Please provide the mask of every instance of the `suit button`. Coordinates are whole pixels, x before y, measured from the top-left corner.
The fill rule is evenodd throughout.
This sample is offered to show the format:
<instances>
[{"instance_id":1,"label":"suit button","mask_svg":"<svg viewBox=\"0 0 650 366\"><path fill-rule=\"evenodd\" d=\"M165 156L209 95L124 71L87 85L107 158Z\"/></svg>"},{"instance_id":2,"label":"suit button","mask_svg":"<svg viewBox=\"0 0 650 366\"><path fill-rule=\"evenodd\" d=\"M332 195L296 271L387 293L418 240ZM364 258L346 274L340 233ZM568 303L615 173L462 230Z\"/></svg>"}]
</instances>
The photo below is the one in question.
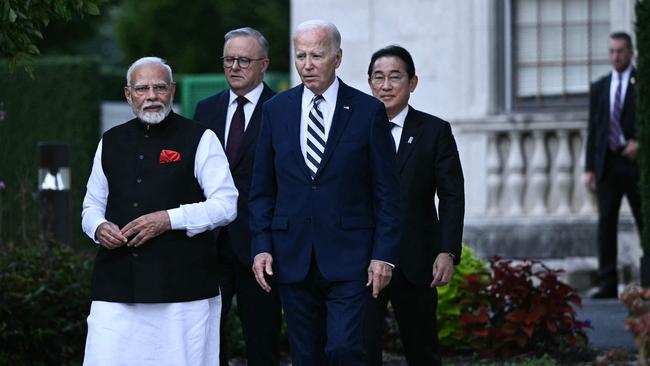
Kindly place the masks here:
<instances>
[{"instance_id":1,"label":"suit button","mask_svg":"<svg viewBox=\"0 0 650 366\"><path fill-rule=\"evenodd\" d=\"M132 257L138 257L138 253L133 252L131 253Z\"/></svg>"},{"instance_id":2,"label":"suit button","mask_svg":"<svg viewBox=\"0 0 650 366\"><path fill-rule=\"evenodd\" d=\"M149 138L149 135L147 134L144 135L145 138Z\"/></svg>"},{"instance_id":3,"label":"suit button","mask_svg":"<svg viewBox=\"0 0 650 366\"><path fill-rule=\"evenodd\" d=\"M312 190L316 190L317 188L317 186L316 185L312 185L311 188Z\"/></svg>"},{"instance_id":4,"label":"suit button","mask_svg":"<svg viewBox=\"0 0 650 366\"><path fill-rule=\"evenodd\" d=\"M144 158L144 156L143 155L139 155L138 158L138 159L143 160Z\"/></svg>"},{"instance_id":5,"label":"suit button","mask_svg":"<svg viewBox=\"0 0 650 366\"><path fill-rule=\"evenodd\" d=\"M142 181L142 179L141 178L137 178L136 181L137 183L141 183Z\"/></svg>"},{"instance_id":6,"label":"suit button","mask_svg":"<svg viewBox=\"0 0 650 366\"><path fill-rule=\"evenodd\" d=\"M134 202L133 205L133 207L137 207L136 208L140 205L136 202Z\"/></svg>"}]
</instances>

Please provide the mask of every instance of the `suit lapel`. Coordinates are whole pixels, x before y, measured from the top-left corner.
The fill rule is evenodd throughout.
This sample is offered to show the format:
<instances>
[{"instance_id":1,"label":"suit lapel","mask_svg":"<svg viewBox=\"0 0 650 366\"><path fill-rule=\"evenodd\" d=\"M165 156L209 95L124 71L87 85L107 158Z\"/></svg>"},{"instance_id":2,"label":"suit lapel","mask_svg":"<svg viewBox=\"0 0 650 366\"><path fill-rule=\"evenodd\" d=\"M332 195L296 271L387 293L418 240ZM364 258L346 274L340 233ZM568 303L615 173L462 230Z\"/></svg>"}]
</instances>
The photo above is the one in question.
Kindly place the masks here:
<instances>
[{"instance_id":1,"label":"suit lapel","mask_svg":"<svg viewBox=\"0 0 650 366\"><path fill-rule=\"evenodd\" d=\"M304 84L301 84L287 92L287 97L290 99L287 107L289 116L287 119L287 134L289 143L293 144L294 155L297 160L297 164L303 172L307 179L311 180L309 169L306 164L302 153L300 132L301 120L302 96L304 88Z\"/></svg>"},{"instance_id":2,"label":"suit lapel","mask_svg":"<svg viewBox=\"0 0 650 366\"><path fill-rule=\"evenodd\" d=\"M630 130L634 128L634 119L628 117L634 116L634 112L635 102L634 100L635 96L635 69L633 68L631 72L626 91L625 98L623 102L621 113L621 126L623 129L625 137L630 137Z\"/></svg>"},{"instance_id":3,"label":"suit lapel","mask_svg":"<svg viewBox=\"0 0 650 366\"><path fill-rule=\"evenodd\" d=\"M221 142L224 147L226 139L225 132L225 127L228 107L229 99L229 91L227 90L221 94L217 101L217 105L216 112L213 116L213 120L211 124L214 128L214 131L218 138Z\"/></svg>"},{"instance_id":4,"label":"suit lapel","mask_svg":"<svg viewBox=\"0 0 650 366\"><path fill-rule=\"evenodd\" d=\"M263 103L271 97L273 93L265 83L264 86L263 91L256 105L247 127L245 129L243 141L237 152L236 157L232 165L233 168L239 164L245 154L246 151L252 147L259 133L261 125L261 112Z\"/></svg>"},{"instance_id":5,"label":"suit lapel","mask_svg":"<svg viewBox=\"0 0 650 366\"><path fill-rule=\"evenodd\" d=\"M401 172L406 162L411 155L422 134L422 121L416 117L413 109L409 105L409 108L400 140L400 142L397 154L397 159L399 171Z\"/></svg>"},{"instance_id":6,"label":"suit lapel","mask_svg":"<svg viewBox=\"0 0 650 366\"><path fill-rule=\"evenodd\" d=\"M350 88L339 79L339 88L337 98L337 102L335 108L331 127L328 135L323 158L321 162L315 178L319 176L327 164L340 138L342 133L347 125L351 116L353 107L351 104L350 96L348 92L349 88Z\"/></svg>"}]
</instances>

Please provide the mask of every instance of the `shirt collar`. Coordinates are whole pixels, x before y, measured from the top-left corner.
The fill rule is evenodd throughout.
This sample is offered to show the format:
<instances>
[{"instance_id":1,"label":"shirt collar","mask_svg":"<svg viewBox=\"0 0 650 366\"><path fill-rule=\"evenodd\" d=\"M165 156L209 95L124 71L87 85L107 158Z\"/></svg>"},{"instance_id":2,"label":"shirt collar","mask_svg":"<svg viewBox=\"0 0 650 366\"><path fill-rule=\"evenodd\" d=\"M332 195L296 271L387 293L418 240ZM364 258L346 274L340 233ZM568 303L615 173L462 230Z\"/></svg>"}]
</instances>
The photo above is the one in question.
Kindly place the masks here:
<instances>
[{"instance_id":1,"label":"shirt collar","mask_svg":"<svg viewBox=\"0 0 650 366\"><path fill-rule=\"evenodd\" d=\"M403 128L405 123L405 119L408 113L409 107L407 104L390 122L394 123L395 124L401 128Z\"/></svg>"},{"instance_id":2,"label":"shirt collar","mask_svg":"<svg viewBox=\"0 0 650 366\"><path fill-rule=\"evenodd\" d=\"M621 73L621 80L626 80L630 77L632 69L633 67L631 62L626 69ZM616 81L618 80L618 72L614 69L612 69L612 79Z\"/></svg>"},{"instance_id":3,"label":"shirt collar","mask_svg":"<svg viewBox=\"0 0 650 366\"><path fill-rule=\"evenodd\" d=\"M322 95L326 103L330 104L334 104L336 100L338 94L339 84L338 78L335 77L334 81L329 87ZM315 95L312 91L305 87L304 86L303 95L303 102L307 101L307 103L310 103Z\"/></svg>"},{"instance_id":4,"label":"shirt collar","mask_svg":"<svg viewBox=\"0 0 650 366\"><path fill-rule=\"evenodd\" d=\"M243 96L253 105L256 105L260 98L264 87L263 82L259 84L252 90L248 93ZM238 96L231 90L233 89L229 89L229 105L236 103L236 100Z\"/></svg>"}]
</instances>

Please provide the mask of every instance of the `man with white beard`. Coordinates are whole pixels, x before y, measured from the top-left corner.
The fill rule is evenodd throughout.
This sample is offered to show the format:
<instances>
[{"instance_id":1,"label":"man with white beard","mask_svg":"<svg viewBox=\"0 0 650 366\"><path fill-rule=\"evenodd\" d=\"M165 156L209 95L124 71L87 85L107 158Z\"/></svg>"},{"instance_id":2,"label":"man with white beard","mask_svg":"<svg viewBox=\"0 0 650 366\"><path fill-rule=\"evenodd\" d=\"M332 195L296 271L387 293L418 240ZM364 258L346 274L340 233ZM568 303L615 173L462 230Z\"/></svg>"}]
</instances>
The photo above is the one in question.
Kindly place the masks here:
<instances>
[{"instance_id":1,"label":"man with white beard","mask_svg":"<svg viewBox=\"0 0 650 366\"><path fill-rule=\"evenodd\" d=\"M104 133L97 149L83 204L82 227L85 233L99 245L91 285L92 304L89 317L84 365L219 365L219 329L221 304L217 279L217 250L211 230L235 220L238 194L229 171L227 159L215 134L197 123L175 114L171 109L175 88L170 67L159 57L144 57L132 64L127 73L125 96L137 117Z\"/></svg>"}]
</instances>

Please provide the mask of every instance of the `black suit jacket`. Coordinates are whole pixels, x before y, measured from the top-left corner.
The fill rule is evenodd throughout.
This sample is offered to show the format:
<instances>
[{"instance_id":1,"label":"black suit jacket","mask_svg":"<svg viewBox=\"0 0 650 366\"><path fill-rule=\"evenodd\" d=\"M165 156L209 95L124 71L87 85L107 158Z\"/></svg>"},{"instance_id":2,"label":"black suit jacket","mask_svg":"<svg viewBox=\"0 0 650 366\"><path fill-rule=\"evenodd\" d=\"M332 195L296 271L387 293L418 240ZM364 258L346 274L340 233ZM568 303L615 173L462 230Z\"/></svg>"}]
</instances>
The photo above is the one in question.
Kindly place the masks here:
<instances>
[{"instance_id":1,"label":"black suit jacket","mask_svg":"<svg viewBox=\"0 0 650 366\"><path fill-rule=\"evenodd\" d=\"M397 154L397 159L400 178L400 190L404 213L404 228L400 248L399 267L409 281L416 284L429 284L432 280L432 266L437 255L442 252L454 253L456 265L460 259L463 224L464 220L464 180L457 148L449 123L431 115L415 110L409 106L403 129ZM436 209L434 199L436 192L439 198L439 215Z\"/></svg>"},{"instance_id":2,"label":"black suit jacket","mask_svg":"<svg viewBox=\"0 0 650 366\"><path fill-rule=\"evenodd\" d=\"M261 126L262 114L262 105L276 93L264 83L263 91L245 130L243 142L234 161L230 166L231 173L236 187L239 193L237 208L237 218L226 227L221 229L216 240L223 251L225 245L229 247L243 265L251 265L250 245L251 237L249 225L249 216L248 201L256 146ZM226 139L225 132L226 119L229 100L229 89L200 101L197 105L193 120L203 123L207 127L214 131L224 147Z\"/></svg>"},{"instance_id":3,"label":"black suit jacket","mask_svg":"<svg viewBox=\"0 0 650 366\"><path fill-rule=\"evenodd\" d=\"M586 171L595 171L597 180L601 180L604 174L606 153L609 148L608 144L610 125L610 86L612 74L610 74L601 78L592 84L590 90L590 100L588 130L587 146L586 151ZM626 139L636 139L635 116L636 93L635 76L635 69L633 68L631 74L621 112L621 125L623 133ZM636 164L630 164L631 169L636 169Z\"/></svg>"}]
</instances>

